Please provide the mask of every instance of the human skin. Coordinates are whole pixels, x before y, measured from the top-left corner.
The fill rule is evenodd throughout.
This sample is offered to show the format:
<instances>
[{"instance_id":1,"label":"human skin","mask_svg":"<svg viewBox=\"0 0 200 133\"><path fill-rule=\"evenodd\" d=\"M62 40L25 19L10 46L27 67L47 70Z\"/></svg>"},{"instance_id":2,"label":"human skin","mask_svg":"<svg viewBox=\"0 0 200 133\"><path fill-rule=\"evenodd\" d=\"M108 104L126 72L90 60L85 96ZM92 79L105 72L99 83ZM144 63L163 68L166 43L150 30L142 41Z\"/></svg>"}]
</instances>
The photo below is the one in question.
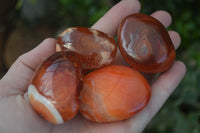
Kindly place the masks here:
<instances>
[{"instance_id":1,"label":"human skin","mask_svg":"<svg viewBox=\"0 0 200 133\"><path fill-rule=\"evenodd\" d=\"M75 118L61 125L55 125L50 123L45 120L34 111L28 100L27 95L27 89L30 81L37 67L47 58L55 52L56 39L46 39L34 49L20 56L14 63L4 77L0 80L0 132L3 133L61 133L107 133L141 133L153 117L158 111L167 99L178 85L183 78L185 74L186 70L185 66L182 62L178 61L174 61L173 65L165 72L160 74L158 78L151 83L152 91L152 95L149 102L145 108L134 116L129 119L118 122L110 123L100 124L93 122L87 120L78 114ZM122 0L112 8L100 19L90 28L93 28L102 31L114 37L116 34L118 26L121 20L126 16L133 13L139 12L140 8L140 3L136 0ZM164 11L157 11L150 15L158 19L166 28L170 25L172 20L170 14ZM169 31L169 34L176 49L177 49L180 44L181 40L179 34L174 31ZM123 65L128 65L118 51L114 64Z\"/></svg>"}]
</instances>

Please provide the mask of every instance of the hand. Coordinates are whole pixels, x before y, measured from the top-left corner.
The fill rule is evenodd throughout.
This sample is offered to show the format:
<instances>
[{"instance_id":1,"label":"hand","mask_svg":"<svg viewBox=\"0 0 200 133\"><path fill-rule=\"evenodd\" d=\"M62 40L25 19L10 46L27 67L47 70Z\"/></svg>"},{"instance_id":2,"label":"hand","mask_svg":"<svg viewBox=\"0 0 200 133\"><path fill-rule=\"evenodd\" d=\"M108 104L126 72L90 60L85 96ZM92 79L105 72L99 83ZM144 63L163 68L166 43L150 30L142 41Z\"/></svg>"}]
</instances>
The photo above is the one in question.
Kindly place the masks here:
<instances>
[{"instance_id":1,"label":"hand","mask_svg":"<svg viewBox=\"0 0 200 133\"><path fill-rule=\"evenodd\" d=\"M27 92L28 85L33 74L37 67L47 58L55 52L55 47L56 39L46 39L37 47L29 52L24 54L19 57L11 67L5 76L1 79L0 84L0 132L3 133L73 133L88 133L86 132L95 133L138 133L142 132L145 127L161 107L169 96L177 86L181 80L184 76L186 69L184 64L179 61L175 61L171 68L167 71L161 74L152 84L152 96L147 106L141 111L131 118L123 121L113 123L101 124L91 122L85 119L80 115L78 115L73 119L61 125L54 125L50 123L45 120L34 111L28 100L26 90ZM140 8L140 3L136 0L123 0L116 5L111 9L96 23L91 27L100 30L114 37L116 34L118 26L121 20L126 16L133 13L139 12ZM163 11L156 11L151 15L160 21L165 27L169 26L171 22L171 16L167 12ZM169 31L169 34L176 49L179 45L181 40L179 35L174 31ZM116 59L115 64L126 64L119 51Z\"/></svg>"}]
</instances>

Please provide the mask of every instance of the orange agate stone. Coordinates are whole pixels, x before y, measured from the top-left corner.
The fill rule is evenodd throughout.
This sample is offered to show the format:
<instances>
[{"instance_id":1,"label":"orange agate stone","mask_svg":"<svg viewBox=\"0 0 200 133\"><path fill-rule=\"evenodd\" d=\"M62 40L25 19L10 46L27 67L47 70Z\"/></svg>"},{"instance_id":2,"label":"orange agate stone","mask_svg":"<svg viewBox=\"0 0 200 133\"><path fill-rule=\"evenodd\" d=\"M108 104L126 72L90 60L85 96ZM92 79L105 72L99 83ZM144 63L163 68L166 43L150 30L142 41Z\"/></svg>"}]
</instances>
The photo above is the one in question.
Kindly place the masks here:
<instances>
[{"instance_id":1,"label":"orange agate stone","mask_svg":"<svg viewBox=\"0 0 200 133\"><path fill-rule=\"evenodd\" d=\"M28 93L29 99L35 110L40 114L47 120L52 123L57 124L63 123L63 122L73 118L77 113L78 111L79 106L77 86L78 86L81 75L81 64L79 60L74 53L70 52L58 52L53 55L46 60L39 68L36 72L30 84L28 89Z\"/></svg>"},{"instance_id":2,"label":"orange agate stone","mask_svg":"<svg viewBox=\"0 0 200 133\"><path fill-rule=\"evenodd\" d=\"M132 116L137 112L144 108L149 100L151 93L150 86L143 76L137 71L131 68L124 66L118 66L112 65L97 70L90 73L83 78L83 87L80 93L80 111L83 116L88 119L92 121L99 122L111 122L123 120L128 118Z\"/></svg>"},{"instance_id":3,"label":"orange agate stone","mask_svg":"<svg viewBox=\"0 0 200 133\"><path fill-rule=\"evenodd\" d=\"M167 31L165 28L159 21L152 17L144 14L137 13L128 16L123 19L119 27L118 34L118 41L120 50L123 56L128 63L134 68L140 71L148 73L157 73L162 72L166 70L170 67L174 60L176 55L174 47Z\"/></svg>"},{"instance_id":4,"label":"orange agate stone","mask_svg":"<svg viewBox=\"0 0 200 133\"><path fill-rule=\"evenodd\" d=\"M116 54L117 46L114 39L106 34L100 31L94 29L83 27L76 27L72 28L69 28L62 33L57 37L57 40L56 51L72 51L76 53L80 59L83 69L87 70L92 69L103 67L112 63L114 59Z\"/></svg>"}]
</instances>

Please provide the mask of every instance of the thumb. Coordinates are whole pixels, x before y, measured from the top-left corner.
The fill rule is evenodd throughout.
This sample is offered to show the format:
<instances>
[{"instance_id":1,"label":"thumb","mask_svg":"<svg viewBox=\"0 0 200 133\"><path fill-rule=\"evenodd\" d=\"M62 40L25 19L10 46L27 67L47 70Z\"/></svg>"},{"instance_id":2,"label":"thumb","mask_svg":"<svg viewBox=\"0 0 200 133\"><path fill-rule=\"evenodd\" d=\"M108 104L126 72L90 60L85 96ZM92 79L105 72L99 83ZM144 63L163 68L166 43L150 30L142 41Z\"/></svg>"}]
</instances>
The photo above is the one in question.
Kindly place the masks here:
<instances>
[{"instance_id":1,"label":"thumb","mask_svg":"<svg viewBox=\"0 0 200 133\"><path fill-rule=\"evenodd\" d=\"M35 48L32 50L22 55L15 61L6 74L1 80L0 83L0 85L6 86L7 89L11 89L12 90L25 92L27 89L27 87L33 75L33 74L39 65L50 56L55 53L55 49L56 41L57 40L49 38L47 39L46 39ZM1 87L0 89L3 88L5 88L6 87Z\"/></svg>"}]
</instances>

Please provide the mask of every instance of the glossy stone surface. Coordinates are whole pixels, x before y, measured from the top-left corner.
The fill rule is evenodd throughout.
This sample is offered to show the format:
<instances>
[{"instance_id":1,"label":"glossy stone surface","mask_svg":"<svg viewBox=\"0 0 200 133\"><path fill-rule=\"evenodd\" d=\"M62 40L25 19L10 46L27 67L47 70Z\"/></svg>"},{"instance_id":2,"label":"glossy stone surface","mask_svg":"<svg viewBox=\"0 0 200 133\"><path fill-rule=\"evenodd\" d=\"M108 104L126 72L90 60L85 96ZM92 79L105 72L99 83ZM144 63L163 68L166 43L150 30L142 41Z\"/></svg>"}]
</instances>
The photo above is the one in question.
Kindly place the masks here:
<instances>
[{"instance_id":1,"label":"glossy stone surface","mask_svg":"<svg viewBox=\"0 0 200 133\"><path fill-rule=\"evenodd\" d=\"M70 52L58 52L53 55L46 60L39 68L36 72L32 80L28 90L28 93L30 101L36 111L49 121L56 124L59 124L72 118L76 115L77 112L79 107L78 96L78 92L77 87L79 83L79 81L81 77L81 64L79 60L74 53Z\"/></svg>"},{"instance_id":2,"label":"glossy stone surface","mask_svg":"<svg viewBox=\"0 0 200 133\"><path fill-rule=\"evenodd\" d=\"M137 13L135 14L130 15L123 19L119 27L118 34L118 41L120 50L123 56L130 65L134 68L140 71L148 73L157 73L162 72L166 70L170 67L174 60L176 55L174 47L167 31L165 28L159 21L152 17L144 14Z\"/></svg>"},{"instance_id":3,"label":"glossy stone surface","mask_svg":"<svg viewBox=\"0 0 200 133\"><path fill-rule=\"evenodd\" d=\"M88 119L92 121L99 122L111 122L123 120L128 118L132 116L137 112L144 108L149 100L151 93L150 86L144 77L137 71L129 67L116 65L110 65L92 72L87 75L83 78L83 87L80 93L80 111L83 116Z\"/></svg>"},{"instance_id":4,"label":"glossy stone surface","mask_svg":"<svg viewBox=\"0 0 200 133\"><path fill-rule=\"evenodd\" d=\"M113 38L102 32L97 30L84 27L76 27L74 28L69 28L62 33L57 37L57 40L56 51L62 51L60 50L68 51L72 51L76 52L80 59L82 64L83 69L88 69L86 70L98 68L108 65L112 63L116 54L117 47L115 42Z\"/></svg>"}]
</instances>

